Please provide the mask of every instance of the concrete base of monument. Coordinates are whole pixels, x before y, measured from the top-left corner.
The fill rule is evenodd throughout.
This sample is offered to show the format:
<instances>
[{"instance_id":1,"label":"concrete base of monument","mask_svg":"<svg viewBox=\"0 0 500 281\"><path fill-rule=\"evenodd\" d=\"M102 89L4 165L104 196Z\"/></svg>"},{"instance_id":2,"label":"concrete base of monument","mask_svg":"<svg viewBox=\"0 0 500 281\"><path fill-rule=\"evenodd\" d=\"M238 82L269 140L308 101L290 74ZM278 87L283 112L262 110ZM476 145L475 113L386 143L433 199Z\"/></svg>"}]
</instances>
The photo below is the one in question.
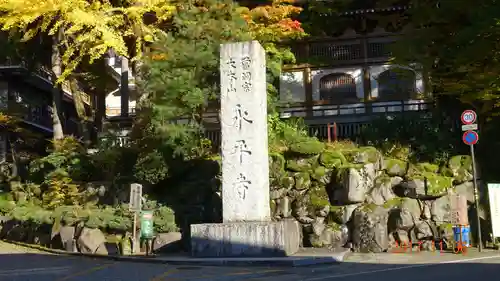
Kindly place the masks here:
<instances>
[{"instance_id":1,"label":"concrete base of monument","mask_svg":"<svg viewBox=\"0 0 500 281\"><path fill-rule=\"evenodd\" d=\"M293 255L299 251L301 235L299 223L291 219L275 222L251 222L231 223L209 224L201 224L191 225L191 255L194 257L283 257Z\"/></svg>"}]
</instances>

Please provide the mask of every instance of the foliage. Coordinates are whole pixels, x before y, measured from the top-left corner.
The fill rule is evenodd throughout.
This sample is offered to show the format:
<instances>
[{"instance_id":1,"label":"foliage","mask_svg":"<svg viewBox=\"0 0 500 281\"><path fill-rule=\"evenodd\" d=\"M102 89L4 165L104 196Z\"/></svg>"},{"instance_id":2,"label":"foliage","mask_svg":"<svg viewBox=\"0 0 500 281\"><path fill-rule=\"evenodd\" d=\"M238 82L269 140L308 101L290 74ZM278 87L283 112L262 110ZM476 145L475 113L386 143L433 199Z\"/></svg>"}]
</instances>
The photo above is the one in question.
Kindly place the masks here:
<instances>
[{"instance_id":1,"label":"foliage","mask_svg":"<svg viewBox=\"0 0 500 281\"><path fill-rule=\"evenodd\" d=\"M39 225L44 224L51 224L58 222L68 225L76 225L80 223L89 228L99 228L105 232L109 230L114 231L130 231L132 226L132 214L128 210L128 205L123 205L115 207L109 206L85 208L81 206L71 205L60 206L52 210L46 209L41 206L30 203L17 203L2 198L0 201L0 213L6 216L20 221L31 222ZM168 207L152 202L155 207L154 220L154 227L156 232L161 233L177 231L173 210Z\"/></svg>"},{"instance_id":2,"label":"foliage","mask_svg":"<svg viewBox=\"0 0 500 281\"><path fill-rule=\"evenodd\" d=\"M232 1L207 0L180 4L172 14L171 27L158 35L159 40L151 46L151 50L144 62L142 72L142 87L145 99L141 105L140 118L136 125L136 129L141 132L136 137L135 145L141 148L134 169L136 178L144 182L156 183L168 176L172 166L178 166L182 161L205 156L208 151L207 142L204 138L201 124L207 103L218 95L219 73L219 47L221 43L245 38L245 23L239 16ZM182 125L175 121L180 117L184 118Z\"/></svg>"},{"instance_id":3,"label":"foliage","mask_svg":"<svg viewBox=\"0 0 500 281\"><path fill-rule=\"evenodd\" d=\"M463 102L472 105L481 113L489 113L498 102L499 92L499 50L498 40L500 33L500 26L495 13L500 7L498 2L493 0L481 1L481 4L463 0L449 1L434 0L414 3L402 20L410 24L415 28L407 31L406 36L396 44L394 51L395 61L404 63L417 61L423 64L431 78L431 86L440 93L456 96Z\"/></svg>"},{"instance_id":4,"label":"foliage","mask_svg":"<svg viewBox=\"0 0 500 281\"><path fill-rule=\"evenodd\" d=\"M3 31L17 31L23 34L23 41L33 40L40 33L52 36L62 34L60 45L65 47L62 59L64 71L59 79L63 80L74 71L82 61L88 59L91 63L95 60L102 57L111 49L120 55L128 57L132 54L140 56L144 44L153 40L156 29L154 24L168 20L173 7L169 1L162 0L144 1L95 1L91 2L80 0L35 1L31 0L24 1L9 0L0 2L0 10L2 14L0 24ZM149 23L144 20L144 15L149 15ZM127 43L135 45L132 49Z\"/></svg>"},{"instance_id":5,"label":"foliage","mask_svg":"<svg viewBox=\"0 0 500 281\"><path fill-rule=\"evenodd\" d=\"M312 36L318 37L327 36L333 36L338 35L348 27L353 27L353 20L349 17L340 17L339 12L358 9L355 7L349 7L353 0L337 0L335 1L308 1L303 6L304 11L297 16L297 19L303 23L303 27L306 32ZM368 3L363 3L363 8L369 8L366 7Z\"/></svg>"},{"instance_id":6,"label":"foliage","mask_svg":"<svg viewBox=\"0 0 500 281\"><path fill-rule=\"evenodd\" d=\"M260 5L250 10L245 7L239 9L242 17L246 20L249 32L252 38L259 41L262 45L266 52L266 64L268 75L268 101L270 114L276 110L278 99L278 91L276 87L284 64L290 64L295 62L295 58L289 47L282 46L280 43L290 40L302 38L306 35L299 21L293 19L293 17L300 13L302 8L292 5L294 1L286 0L273 0L270 5Z\"/></svg>"},{"instance_id":7,"label":"foliage","mask_svg":"<svg viewBox=\"0 0 500 281\"><path fill-rule=\"evenodd\" d=\"M400 159L409 158L413 161L422 161L427 162L440 163L455 153L460 150L460 132L457 132L455 124L451 118L435 112L431 117L395 115L397 116L384 116L372 122L368 127L364 128L361 134L361 141L368 145L374 146L378 148L384 153L389 156Z\"/></svg>"},{"instance_id":8,"label":"foliage","mask_svg":"<svg viewBox=\"0 0 500 281\"><path fill-rule=\"evenodd\" d=\"M292 152L300 154L309 155L321 153L325 148L325 144L317 140L307 140L309 141L298 142L291 145L290 150Z\"/></svg>"},{"instance_id":9,"label":"foliage","mask_svg":"<svg viewBox=\"0 0 500 281\"><path fill-rule=\"evenodd\" d=\"M268 116L268 135L269 147L270 151L275 152L279 152L284 151L290 149L294 145L298 143L302 143L317 140L316 138L309 136L308 130L305 124L302 119L298 118L297 119L293 118L286 120L281 119L278 112L274 112Z\"/></svg>"},{"instance_id":10,"label":"foliage","mask_svg":"<svg viewBox=\"0 0 500 281\"><path fill-rule=\"evenodd\" d=\"M33 182L41 185L42 191L43 204L48 207L51 208L61 205L74 204L80 203L82 198L81 194L78 189L78 185L73 181L84 180L89 177L86 172L90 166L90 162L87 153L81 144L74 137L67 137L63 139L54 141L53 149L50 154L34 161L30 164L30 171Z\"/></svg>"},{"instance_id":11,"label":"foliage","mask_svg":"<svg viewBox=\"0 0 500 281\"><path fill-rule=\"evenodd\" d=\"M242 39L245 26L243 20L238 20L238 16L231 1L212 1L203 1L204 5L186 4L179 7L173 14L172 29L160 35L160 40L153 45L153 50L145 64L144 73L144 90L148 96L153 116L152 120L157 129L165 132L171 130L176 125L165 122L181 116L186 118L189 125L187 131L196 132L201 110L205 106L205 102L215 98L218 93L219 45L228 41Z\"/></svg>"},{"instance_id":12,"label":"foliage","mask_svg":"<svg viewBox=\"0 0 500 281\"><path fill-rule=\"evenodd\" d=\"M93 168L92 171L91 179L95 181L105 181L113 184L122 184L132 182L134 181L134 166L137 156L137 151L136 149L126 145L118 145L120 138L111 132L107 132L102 138L97 147L97 151L89 156Z\"/></svg>"}]
</instances>

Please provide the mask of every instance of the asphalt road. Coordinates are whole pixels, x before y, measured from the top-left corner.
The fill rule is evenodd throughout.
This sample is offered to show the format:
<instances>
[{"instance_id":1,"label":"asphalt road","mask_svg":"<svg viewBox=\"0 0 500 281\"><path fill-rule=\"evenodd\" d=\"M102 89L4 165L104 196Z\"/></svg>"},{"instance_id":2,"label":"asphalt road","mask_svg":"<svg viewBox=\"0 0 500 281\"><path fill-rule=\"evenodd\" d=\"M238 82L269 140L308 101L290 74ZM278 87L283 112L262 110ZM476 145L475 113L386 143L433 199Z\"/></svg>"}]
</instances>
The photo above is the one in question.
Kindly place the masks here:
<instances>
[{"instance_id":1,"label":"asphalt road","mask_svg":"<svg viewBox=\"0 0 500 281\"><path fill-rule=\"evenodd\" d=\"M379 281L424 281L439 280L468 281L483 277L492 280L500 280L500 252L488 252L484 253L471 253L467 255L460 255L432 253L412 254L351 255L343 264L296 268L248 267L249 268L180 266L161 264L118 262L105 260L31 253L0 254L0 280L17 281L145 281L171 281L200 280L229 281L240 280L281 281L321 281L325 280L366 281L374 280Z\"/></svg>"}]
</instances>

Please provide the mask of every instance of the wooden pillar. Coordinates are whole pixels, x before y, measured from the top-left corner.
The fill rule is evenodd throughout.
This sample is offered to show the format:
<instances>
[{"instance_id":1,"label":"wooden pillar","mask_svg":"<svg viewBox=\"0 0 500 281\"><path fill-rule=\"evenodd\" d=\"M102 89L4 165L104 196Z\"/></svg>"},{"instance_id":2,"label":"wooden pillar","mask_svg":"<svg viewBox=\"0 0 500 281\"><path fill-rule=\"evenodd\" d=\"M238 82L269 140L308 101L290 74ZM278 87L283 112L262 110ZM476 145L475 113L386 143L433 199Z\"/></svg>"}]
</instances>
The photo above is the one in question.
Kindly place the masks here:
<instances>
[{"instance_id":1,"label":"wooden pillar","mask_svg":"<svg viewBox=\"0 0 500 281\"><path fill-rule=\"evenodd\" d=\"M308 63L306 68L304 70L304 82L306 106L306 116L309 117L313 117L313 105L314 103L312 93L313 93L312 80L311 65ZM304 51L305 57L306 57L308 62L310 57L309 55L310 51L309 48L310 46L308 42L306 42L304 47Z\"/></svg>"},{"instance_id":2,"label":"wooden pillar","mask_svg":"<svg viewBox=\"0 0 500 281\"><path fill-rule=\"evenodd\" d=\"M308 117L313 117L313 107L314 103L312 95L313 90L312 85L312 80L311 69L308 65L308 67L304 69L303 74L304 77L305 97L307 116Z\"/></svg>"},{"instance_id":3,"label":"wooden pillar","mask_svg":"<svg viewBox=\"0 0 500 281\"><path fill-rule=\"evenodd\" d=\"M121 108L121 116L124 117L128 117L129 113L129 95L130 97L129 90L129 68L128 59L124 57L122 57L121 66L121 81L120 86Z\"/></svg>"},{"instance_id":4,"label":"wooden pillar","mask_svg":"<svg viewBox=\"0 0 500 281\"><path fill-rule=\"evenodd\" d=\"M363 37L361 42L361 46L363 58L363 68L362 66L363 84L364 97L365 109L366 113L371 113L372 109L370 101L372 100L371 95L371 87L370 74L368 62L368 41L366 37Z\"/></svg>"}]
</instances>

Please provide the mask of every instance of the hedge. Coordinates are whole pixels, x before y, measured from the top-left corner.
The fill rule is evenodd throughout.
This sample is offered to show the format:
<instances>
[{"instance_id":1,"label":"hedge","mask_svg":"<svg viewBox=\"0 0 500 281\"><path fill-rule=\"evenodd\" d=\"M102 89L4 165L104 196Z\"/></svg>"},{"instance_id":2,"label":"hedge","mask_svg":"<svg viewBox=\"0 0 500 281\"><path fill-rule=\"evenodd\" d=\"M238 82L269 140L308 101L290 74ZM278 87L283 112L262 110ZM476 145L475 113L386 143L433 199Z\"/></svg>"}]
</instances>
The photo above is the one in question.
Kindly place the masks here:
<instances>
[{"instance_id":1,"label":"hedge","mask_svg":"<svg viewBox=\"0 0 500 281\"><path fill-rule=\"evenodd\" d=\"M117 207L107 206L98 207L94 206L89 207L77 206L62 206L52 210L48 210L36 205L30 204L16 204L14 201L0 200L0 213L4 216L20 221L42 225L47 224L61 223L65 225L73 226L81 223L85 226L91 228L98 228L104 231L126 231L132 229L132 215L128 210L128 205L125 204ZM173 210L169 207L161 205L154 209L154 228L157 233L173 232L178 231L175 221L175 215Z\"/></svg>"}]
</instances>

